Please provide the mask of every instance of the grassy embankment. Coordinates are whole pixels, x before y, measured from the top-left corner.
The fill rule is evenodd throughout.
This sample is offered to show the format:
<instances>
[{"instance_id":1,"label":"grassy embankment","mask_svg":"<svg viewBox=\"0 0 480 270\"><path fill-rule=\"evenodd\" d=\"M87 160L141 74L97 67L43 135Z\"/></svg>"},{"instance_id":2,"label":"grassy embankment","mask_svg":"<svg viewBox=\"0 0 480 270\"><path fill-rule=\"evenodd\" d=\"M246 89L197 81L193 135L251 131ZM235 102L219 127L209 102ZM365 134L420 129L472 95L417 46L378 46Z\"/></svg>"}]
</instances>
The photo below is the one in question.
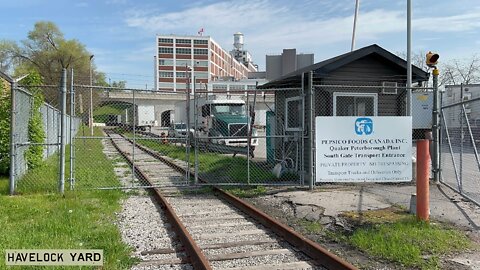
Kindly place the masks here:
<instances>
[{"instance_id":1,"label":"grassy embankment","mask_svg":"<svg viewBox=\"0 0 480 270\"><path fill-rule=\"evenodd\" d=\"M8 177L0 177L0 229L0 250L11 249L103 249L105 258L103 269L126 269L135 262L129 257L130 249L122 242L118 229L112 222L115 218L115 212L120 210L119 200L125 196L120 190L110 190L104 191L94 190L68 191L68 183L64 197L56 193L58 174L57 167L58 157L54 156L46 160L44 165L28 172L26 176L19 181L18 188L19 195L12 197L8 196ZM113 170L113 165L102 152L102 146L100 140L85 140L85 144L78 142L76 147L77 159L76 175L78 188L94 186L115 186L119 185ZM0 268L5 265L5 257L3 254L0 258ZM100 130L96 130L96 136L102 135Z\"/></svg>"},{"instance_id":2,"label":"grassy embankment","mask_svg":"<svg viewBox=\"0 0 480 270\"><path fill-rule=\"evenodd\" d=\"M386 210L367 211L360 214L351 212L345 214L345 217L356 225L353 231L348 233L342 232L334 232L326 231L320 223L302 220L298 223L310 234L320 234L324 233L327 237L338 242L346 243L366 253L375 258L389 261L400 264L408 269L416 268L421 269L440 269L441 265L441 257L447 254L463 251L472 247L472 243L463 232L447 226L448 225L433 223L435 222L428 223L416 220L416 217L399 209L384 209Z\"/></svg>"},{"instance_id":3,"label":"grassy embankment","mask_svg":"<svg viewBox=\"0 0 480 270\"><path fill-rule=\"evenodd\" d=\"M207 177L209 182L234 183L247 183L248 176L247 167L247 158L241 155L235 156L209 152L199 151L198 155L199 165L199 173ZM259 183L271 183L273 180L279 182L296 180L297 176L290 174L286 174L278 179L272 174L271 169L265 164L251 161L250 164L250 178L252 184ZM181 160L187 160L186 156L185 147L172 144L162 144L159 140L143 139L138 135L136 142L171 158ZM194 151L192 148L190 156L190 164L194 164ZM125 136L132 137L133 133L124 133Z\"/></svg>"}]
</instances>

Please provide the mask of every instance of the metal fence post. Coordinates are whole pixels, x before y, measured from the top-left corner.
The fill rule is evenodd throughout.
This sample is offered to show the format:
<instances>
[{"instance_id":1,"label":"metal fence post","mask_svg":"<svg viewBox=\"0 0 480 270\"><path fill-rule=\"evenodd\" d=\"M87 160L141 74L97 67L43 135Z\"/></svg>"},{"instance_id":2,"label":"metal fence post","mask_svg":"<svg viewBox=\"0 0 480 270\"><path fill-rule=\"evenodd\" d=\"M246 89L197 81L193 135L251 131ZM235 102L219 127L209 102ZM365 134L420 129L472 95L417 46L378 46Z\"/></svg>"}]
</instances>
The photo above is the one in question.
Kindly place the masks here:
<instances>
[{"instance_id":1,"label":"metal fence post","mask_svg":"<svg viewBox=\"0 0 480 270\"><path fill-rule=\"evenodd\" d=\"M71 80L70 101L70 135L69 139L70 149L70 180L69 178L70 184L70 190L73 190L75 182L74 177L74 167L75 155L74 138L73 140L74 132L74 126L75 104L75 100L74 79L74 72L72 67L71 72Z\"/></svg>"},{"instance_id":2,"label":"metal fence post","mask_svg":"<svg viewBox=\"0 0 480 270\"><path fill-rule=\"evenodd\" d=\"M301 88L300 92L302 99L302 115L304 118L302 121L302 126L301 147L301 156L300 161L301 159L300 181L302 188L305 184L305 139L307 138L305 132L305 124L306 114L305 107L306 105L305 100L304 77L304 73L302 73L301 78Z\"/></svg>"},{"instance_id":3,"label":"metal fence post","mask_svg":"<svg viewBox=\"0 0 480 270\"><path fill-rule=\"evenodd\" d=\"M460 110L460 141L460 152L459 177L459 182L460 184L459 189L460 193L463 193L463 164L464 144L464 140L465 136L464 131L464 122L463 115L465 111L464 108L464 94L463 83L461 83L460 88L461 92L460 95L460 99L462 103Z\"/></svg>"},{"instance_id":4,"label":"metal fence post","mask_svg":"<svg viewBox=\"0 0 480 270\"><path fill-rule=\"evenodd\" d=\"M15 132L14 128L16 127L15 123L16 117L15 115L16 113L15 93L16 89L16 84L15 80L10 82L11 90L11 99L10 132L10 165L9 188L9 193L10 195L14 195L15 189L15 161L16 157Z\"/></svg>"},{"instance_id":5,"label":"metal fence post","mask_svg":"<svg viewBox=\"0 0 480 270\"><path fill-rule=\"evenodd\" d=\"M61 124L60 129L61 127L60 142L61 140L60 149L60 167L59 188L59 192L64 195L65 175L65 154L66 132L66 119L65 115L66 111L66 97L67 85L66 87L67 79L67 72L65 68L62 69L61 88L60 87L61 94L60 98L61 120Z\"/></svg>"},{"instance_id":6,"label":"metal fence post","mask_svg":"<svg viewBox=\"0 0 480 270\"><path fill-rule=\"evenodd\" d=\"M310 96L309 99L309 104L310 108L309 115L309 121L310 127L309 131L310 141L310 154L309 165L310 169L309 184L309 189L312 190L314 189L315 177L315 164L314 160L315 156L315 144L314 140L315 132L314 128L315 124L315 120L314 115L315 115L314 110L315 103L314 102L314 93L312 84L313 80L312 77L314 72L310 71L307 78L308 80L307 87L308 85L308 92Z\"/></svg>"},{"instance_id":7,"label":"metal fence post","mask_svg":"<svg viewBox=\"0 0 480 270\"><path fill-rule=\"evenodd\" d=\"M250 134L250 131L252 127L250 126L251 120L250 121L251 114L251 110L249 102L249 93L247 92L246 91L247 95L246 99L247 111L247 115L249 116L247 119L247 134ZM250 176L251 178L250 169L250 142L248 142L247 145L247 184L250 185ZM247 138L250 139L250 138L251 137Z\"/></svg>"},{"instance_id":8,"label":"metal fence post","mask_svg":"<svg viewBox=\"0 0 480 270\"><path fill-rule=\"evenodd\" d=\"M186 75L187 79L186 88L186 128L187 129L185 142L186 158L186 178L189 183L190 181L190 129L191 131L190 122L190 90L191 76L190 71L193 71L192 67L186 66Z\"/></svg>"},{"instance_id":9,"label":"metal fence post","mask_svg":"<svg viewBox=\"0 0 480 270\"><path fill-rule=\"evenodd\" d=\"M439 106L440 106L439 99L438 82L439 70L435 67L432 72L433 76L433 104L432 119L433 141L433 149L432 153L433 153L432 159L433 171L434 181L438 184L440 180L439 174L440 174L439 152L440 148L439 142L440 136L440 126L439 115L440 111Z\"/></svg>"},{"instance_id":10,"label":"metal fence post","mask_svg":"<svg viewBox=\"0 0 480 270\"><path fill-rule=\"evenodd\" d=\"M198 138L197 134L198 126L198 103L196 91L196 83L195 76L193 76L193 88L194 108L194 139L194 171L194 184L197 185L198 183L198 170L199 166L198 161Z\"/></svg>"},{"instance_id":11,"label":"metal fence post","mask_svg":"<svg viewBox=\"0 0 480 270\"><path fill-rule=\"evenodd\" d=\"M132 126L133 137L132 152L132 164L131 168L132 178L133 184L135 180L135 156L136 136L136 132L137 116L136 105L135 92L137 91L133 90L132 89L133 108L133 113Z\"/></svg>"}]
</instances>

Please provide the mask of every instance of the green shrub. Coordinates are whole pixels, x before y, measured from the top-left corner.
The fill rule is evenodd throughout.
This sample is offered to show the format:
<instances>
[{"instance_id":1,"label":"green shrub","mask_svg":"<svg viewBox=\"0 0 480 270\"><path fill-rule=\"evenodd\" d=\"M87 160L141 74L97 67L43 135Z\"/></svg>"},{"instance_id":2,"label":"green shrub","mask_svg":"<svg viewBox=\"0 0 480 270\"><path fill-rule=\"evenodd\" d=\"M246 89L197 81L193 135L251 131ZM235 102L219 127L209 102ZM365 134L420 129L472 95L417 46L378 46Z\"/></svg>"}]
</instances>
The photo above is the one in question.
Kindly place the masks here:
<instances>
[{"instance_id":1,"label":"green shrub","mask_svg":"<svg viewBox=\"0 0 480 270\"><path fill-rule=\"evenodd\" d=\"M2 81L0 81L0 175L5 175L9 173L10 157L9 153L10 145L10 93L6 90Z\"/></svg>"},{"instance_id":2,"label":"green shrub","mask_svg":"<svg viewBox=\"0 0 480 270\"><path fill-rule=\"evenodd\" d=\"M45 139L45 135L40 107L44 104L44 98L42 94L38 88L34 87L29 87L28 89L32 94L33 98L31 115L29 120L28 127L28 132L29 142L34 143L44 143ZM25 158L29 168L35 168L41 165L43 158L43 145L31 145L25 153ZM23 79L22 83L26 86L37 86L42 84L42 80L40 76L37 72L31 72L27 77Z\"/></svg>"}]
</instances>

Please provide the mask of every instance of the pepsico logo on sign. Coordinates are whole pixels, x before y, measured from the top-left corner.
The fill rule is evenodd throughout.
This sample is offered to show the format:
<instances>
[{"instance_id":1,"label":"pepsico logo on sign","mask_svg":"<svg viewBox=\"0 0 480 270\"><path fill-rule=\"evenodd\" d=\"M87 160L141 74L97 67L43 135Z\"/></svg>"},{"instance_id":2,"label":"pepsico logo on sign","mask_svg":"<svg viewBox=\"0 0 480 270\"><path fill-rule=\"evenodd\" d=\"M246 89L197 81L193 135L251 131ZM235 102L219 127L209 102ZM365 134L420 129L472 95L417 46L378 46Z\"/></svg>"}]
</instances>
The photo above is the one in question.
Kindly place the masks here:
<instances>
[{"instance_id":1,"label":"pepsico logo on sign","mask_svg":"<svg viewBox=\"0 0 480 270\"><path fill-rule=\"evenodd\" d=\"M363 118L357 118L355 122L355 133L358 135L369 135L373 133L373 122L371 118L361 117Z\"/></svg>"}]
</instances>

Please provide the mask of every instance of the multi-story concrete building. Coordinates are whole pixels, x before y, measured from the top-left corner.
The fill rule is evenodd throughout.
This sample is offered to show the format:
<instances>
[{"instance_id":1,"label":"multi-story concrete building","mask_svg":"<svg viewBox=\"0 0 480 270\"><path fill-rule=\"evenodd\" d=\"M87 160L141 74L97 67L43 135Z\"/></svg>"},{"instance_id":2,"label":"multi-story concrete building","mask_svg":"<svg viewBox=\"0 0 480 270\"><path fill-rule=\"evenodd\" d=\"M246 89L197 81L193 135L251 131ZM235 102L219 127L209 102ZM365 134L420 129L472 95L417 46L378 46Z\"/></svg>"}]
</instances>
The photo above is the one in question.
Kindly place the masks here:
<instances>
[{"instance_id":1,"label":"multi-story concrete building","mask_svg":"<svg viewBox=\"0 0 480 270\"><path fill-rule=\"evenodd\" d=\"M210 82L229 77L235 80L246 79L249 72L255 72L257 67L252 64L251 59L239 62L234 55L225 50L209 36L189 36L167 35L156 35L156 41L157 52L155 60L155 89L159 90L184 91L187 89L187 73L190 68L193 68L191 75L195 76L196 84L200 86ZM236 38L235 43L238 46L232 52L240 52L243 56L243 34L241 39ZM241 46L237 43L242 42Z\"/></svg>"},{"instance_id":2,"label":"multi-story concrete building","mask_svg":"<svg viewBox=\"0 0 480 270\"><path fill-rule=\"evenodd\" d=\"M314 54L297 54L295 49L283 49L282 55L266 55L266 79L270 81L277 79L287 74L295 71L304 67L312 65L314 61Z\"/></svg>"}]
</instances>

